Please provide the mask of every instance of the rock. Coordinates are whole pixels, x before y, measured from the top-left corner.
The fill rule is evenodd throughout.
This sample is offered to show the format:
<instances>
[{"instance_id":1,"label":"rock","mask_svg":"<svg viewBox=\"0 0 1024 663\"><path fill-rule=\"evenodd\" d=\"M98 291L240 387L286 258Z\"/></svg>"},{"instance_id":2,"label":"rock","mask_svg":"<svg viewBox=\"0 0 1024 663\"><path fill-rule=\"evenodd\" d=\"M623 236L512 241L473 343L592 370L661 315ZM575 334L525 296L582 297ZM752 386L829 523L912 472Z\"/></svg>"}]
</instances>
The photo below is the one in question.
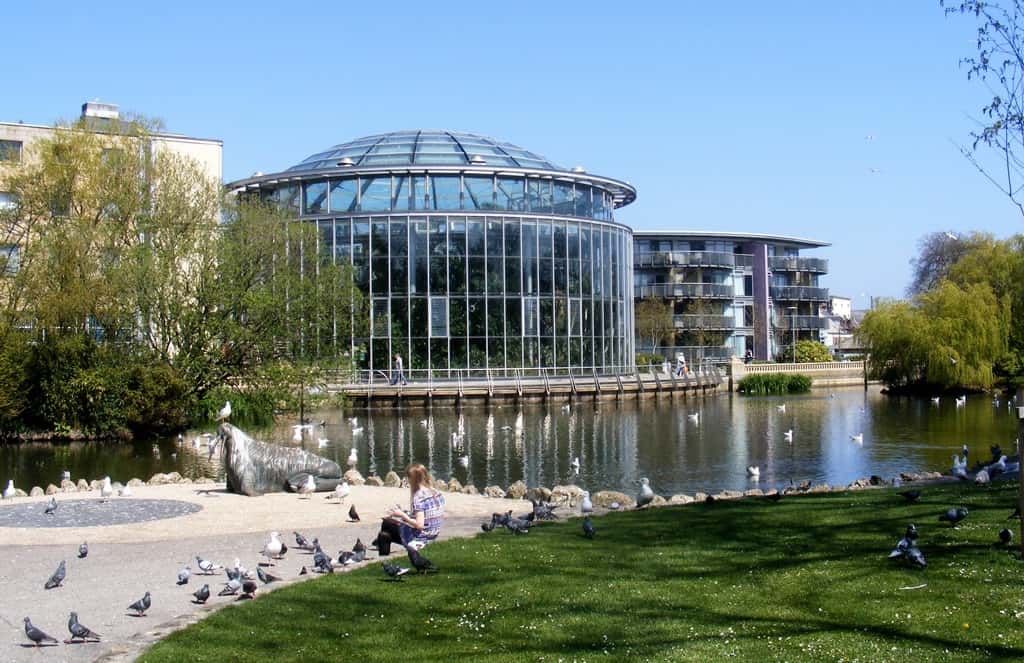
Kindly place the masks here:
<instances>
[{"instance_id":1,"label":"rock","mask_svg":"<svg viewBox=\"0 0 1024 663\"><path fill-rule=\"evenodd\" d=\"M369 486L380 487L384 486L384 482L379 476L371 475L365 479L365 485Z\"/></svg>"},{"instance_id":2,"label":"rock","mask_svg":"<svg viewBox=\"0 0 1024 663\"><path fill-rule=\"evenodd\" d=\"M655 495L653 499L648 506L653 507L665 506L669 504L668 500L663 497L664 496L659 495Z\"/></svg>"},{"instance_id":3,"label":"rock","mask_svg":"<svg viewBox=\"0 0 1024 663\"><path fill-rule=\"evenodd\" d=\"M89 490L91 491L98 490L102 484L102 480L95 480L95 479L89 482Z\"/></svg>"},{"instance_id":4,"label":"rock","mask_svg":"<svg viewBox=\"0 0 1024 663\"><path fill-rule=\"evenodd\" d=\"M285 490L289 479L302 472L312 474L317 480L317 490L333 490L341 478L341 468L337 463L301 449L263 443L253 439L234 426L225 423L220 426L219 435L224 441L222 456L227 477L227 488L232 492L252 496L268 492Z\"/></svg>"},{"instance_id":5,"label":"rock","mask_svg":"<svg viewBox=\"0 0 1024 663\"><path fill-rule=\"evenodd\" d=\"M463 487L461 483L454 476L449 480L447 488L448 492L461 492Z\"/></svg>"},{"instance_id":6,"label":"rock","mask_svg":"<svg viewBox=\"0 0 1024 663\"><path fill-rule=\"evenodd\" d=\"M860 478L847 485L852 490L860 489L872 485L870 480L864 478Z\"/></svg>"},{"instance_id":7,"label":"rock","mask_svg":"<svg viewBox=\"0 0 1024 663\"><path fill-rule=\"evenodd\" d=\"M506 495L505 491L500 487L496 485L485 487L484 491L484 495L488 497L495 498L504 498Z\"/></svg>"},{"instance_id":8,"label":"rock","mask_svg":"<svg viewBox=\"0 0 1024 663\"><path fill-rule=\"evenodd\" d=\"M183 478L181 474L175 471L171 472L166 475L168 483L183 483Z\"/></svg>"},{"instance_id":9,"label":"rock","mask_svg":"<svg viewBox=\"0 0 1024 663\"><path fill-rule=\"evenodd\" d=\"M540 501L552 501L552 491L544 487L535 487L527 490L525 497L528 499Z\"/></svg>"},{"instance_id":10,"label":"rock","mask_svg":"<svg viewBox=\"0 0 1024 663\"><path fill-rule=\"evenodd\" d=\"M904 482L912 482L920 480L920 476L915 473L909 473L901 472L900 479Z\"/></svg>"},{"instance_id":11,"label":"rock","mask_svg":"<svg viewBox=\"0 0 1024 663\"><path fill-rule=\"evenodd\" d=\"M831 491L831 488L829 484L819 484L811 487L807 492L819 494L820 493L826 493Z\"/></svg>"},{"instance_id":12,"label":"rock","mask_svg":"<svg viewBox=\"0 0 1024 663\"><path fill-rule=\"evenodd\" d=\"M935 480L943 478L943 474L940 472L933 471L929 472L926 472L921 475L924 480Z\"/></svg>"},{"instance_id":13,"label":"rock","mask_svg":"<svg viewBox=\"0 0 1024 663\"><path fill-rule=\"evenodd\" d=\"M600 491L591 495L591 500L595 507L609 507L613 502L617 502L622 508L633 508L636 502L630 497L623 493L615 491ZM551 493L555 494L554 489Z\"/></svg>"},{"instance_id":14,"label":"rock","mask_svg":"<svg viewBox=\"0 0 1024 663\"><path fill-rule=\"evenodd\" d=\"M521 480L510 484L506 492L506 497L513 499L523 499L527 493L527 485Z\"/></svg>"},{"instance_id":15,"label":"rock","mask_svg":"<svg viewBox=\"0 0 1024 663\"><path fill-rule=\"evenodd\" d=\"M744 491L743 495L746 497L760 497L764 495L764 491L759 488L752 488Z\"/></svg>"},{"instance_id":16,"label":"rock","mask_svg":"<svg viewBox=\"0 0 1024 663\"><path fill-rule=\"evenodd\" d=\"M194 479L193 484L201 484L203 485L216 483L214 479L209 477L202 476ZM131 482L128 484L131 485Z\"/></svg>"},{"instance_id":17,"label":"rock","mask_svg":"<svg viewBox=\"0 0 1024 663\"><path fill-rule=\"evenodd\" d=\"M684 494L676 494L671 496L668 500L670 504L688 504L693 502L694 498L688 495Z\"/></svg>"},{"instance_id":18,"label":"rock","mask_svg":"<svg viewBox=\"0 0 1024 663\"><path fill-rule=\"evenodd\" d=\"M35 486L30 489L29 496L33 497L44 496L44 490L39 486Z\"/></svg>"},{"instance_id":19,"label":"rock","mask_svg":"<svg viewBox=\"0 0 1024 663\"><path fill-rule=\"evenodd\" d=\"M479 495L479 490L475 486L471 484L467 484L467 485L463 487L461 492L464 494L473 495Z\"/></svg>"},{"instance_id":20,"label":"rock","mask_svg":"<svg viewBox=\"0 0 1024 663\"><path fill-rule=\"evenodd\" d=\"M365 485L366 481L360 473L355 469L349 469L344 474L344 480L351 486Z\"/></svg>"},{"instance_id":21,"label":"rock","mask_svg":"<svg viewBox=\"0 0 1024 663\"><path fill-rule=\"evenodd\" d=\"M135 478L131 478L127 483L128 486L133 487L137 487L145 485L141 479Z\"/></svg>"},{"instance_id":22,"label":"rock","mask_svg":"<svg viewBox=\"0 0 1024 663\"><path fill-rule=\"evenodd\" d=\"M743 493L741 491L729 490L723 490L713 496L715 500L731 500L738 499L743 497Z\"/></svg>"},{"instance_id":23,"label":"rock","mask_svg":"<svg viewBox=\"0 0 1024 663\"><path fill-rule=\"evenodd\" d=\"M705 492L698 492L694 494L693 499L694 502L705 502L708 496Z\"/></svg>"},{"instance_id":24,"label":"rock","mask_svg":"<svg viewBox=\"0 0 1024 663\"><path fill-rule=\"evenodd\" d=\"M175 483L182 484L192 484L193 482L192 478L187 477L183 477L178 481Z\"/></svg>"},{"instance_id":25,"label":"rock","mask_svg":"<svg viewBox=\"0 0 1024 663\"><path fill-rule=\"evenodd\" d=\"M69 479L63 479L60 484L61 492L66 493L77 492L78 490L77 486L74 482Z\"/></svg>"},{"instance_id":26,"label":"rock","mask_svg":"<svg viewBox=\"0 0 1024 663\"><path fill-rule=\"evenodd\" d=\"M433 483L434 488L439 491L444 492L448 492L448 483L442 479L435 479Z\"/></svg>"},{"instance_id":27,"label":"rock","mask_svg":"<svg viewBox=\"0 0 1024 663\"><path fill-rule=\"evenodd\" d=\"M16 488L15 491L15 497L26 497L28 496L26 492L24 490Z\"/></svg>"},{"instance_id":28,"label":"rock","mask_svg":"<svg viewBox=\"0 0 1024 663\"><path fill-rule=\"evenodd\" d=\"M562 504L566 503L575 504L582 498L582 491L581 487L574 485L557 485L551 491L550 501L555 503ZM597 501L593 503L597 506ZM622 500L618 500L622 504Z\"/></svg>"},{"instance_id":29,"label":"rock","mask_svg":"<svg viewBox=\"0 0 1024 663\"><path fill-rule=\"evenodd\" d=\"M90 490L90 484L83 479L79 479L76 485L79 492L86 492Z\"/></svg>"},{"instance_id":30,"label":"rock","mask_svg":"<svg viewBox=\"0 0 1024 663\"><path fill-rule=\"evenodd\" d=\"M149 479L148 484L151 485L165 485L169 483L168 475L163 473L156 473Z\"/></svg>"},{"instance_id":31,"label":"rock","mask_svg":"<svg viewBox=\"0 0 1024 663\"><path fill-rule=\"evenodd\" d=\"M870 475L869 482L871 486L878 486L883 484L884 480L880 476L876 475Z\"/></svg>"},{"instance_id":32,"label":"rock","mask_svg":"<svg viewBox=\"0 0 1024 663\"><path fill-rule=\"evenodd\" d=\"M52 495L56 494L61 491L58 487L51 483L46 487L45 492L46 495Z\"/></svg>"},{"instance_id":33,"label":"rock","mask_svg":"<svg viewBox=\"0 0 1024 663\"><path fill-rule=\"evenodd\" d=\"M384 486L391 487L401 487L401 479L397 473L393 471L389 471L386 476L384 480Z\"/></svg>"}]
</instances>

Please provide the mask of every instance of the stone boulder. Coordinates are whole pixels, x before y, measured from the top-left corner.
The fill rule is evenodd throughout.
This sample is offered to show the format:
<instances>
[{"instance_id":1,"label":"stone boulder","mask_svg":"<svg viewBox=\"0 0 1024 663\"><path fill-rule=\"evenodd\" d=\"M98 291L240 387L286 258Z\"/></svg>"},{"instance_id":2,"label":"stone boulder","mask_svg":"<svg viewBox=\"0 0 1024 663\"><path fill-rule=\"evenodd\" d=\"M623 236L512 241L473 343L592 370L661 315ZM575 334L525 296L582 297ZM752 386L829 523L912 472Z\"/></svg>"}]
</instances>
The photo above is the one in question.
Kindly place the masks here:
<instances>
[{"instance_id":1,"label":"stone boulder","mask_svg":"<svg viewBox=\"0 0 1024 663\"><path fill-rule=\"evenodd\" d=\"M591 495L591 501L595 507L610 507L613 502L617 502L621 508L631 508L635 507L635 500L622 492L614 491L600 491Z\"/></svg>"},{"instance_id":2,"label":"stone boulder","mask_svg":"<svg viewBox=\"0 0 1024 663\"><path fill-rule=\"evenodd\" d=\"M582 489L578 486L573 484L569 485L556 485L551 491L550 501L554 503L561 504L567 503L573 505L579 502L582 497ZM597 506L597 501L593 503Z\"/></svg>"},{"instance_id":3,"label":"stone boulder","mask_svg":"<svg viewBox=\"0 0 1024 663\"><path fill-rule=\"evenodd\" d=\"M35 486L30 489L29 496L32 497L38 497L44 495L44 491L40 486Z\"/></svg>"},{"instance_id":4,"label":"stone boulder","mask_svg":"<svg viewBox=\"0 0 1024 663\"><path fill-rule=\"evenodd\" d=\"M184 483L185 481L184 477L180 473L173 471L166 475L167 479L169 483Z\"/></svg>"},{"instance_id":5,"label":"stone boulder","mask_svg":"<svg viewBox=\"0 0 1024 663\"><path fill-rule=\"evenodd\" d=\"M46 487L45 492L46 495L54 495L60 492L60 489L55 485L51 483Z\"/></svg>"},{"instance_id":6,"label":"stone boulder","mask_svg":"<svg viewBox=\"0 0 1024 663\"><path fill-rule=\"evenodd\" d=\"M165 485L171 483L168 475L164 473L156 473L149 479L148 484L153 486L160 485Z\"/></svg>"},{"instance_id":7,"label":"stone boulder","mask_svg":"<svg viewBox=\"0 0 1024 663\"><path fill-rule=\"evenodd\" d=\"M760 497L764 495L764 492L759 488L753 488L747 490L743 493L745 497Z\"/></svg>"},{"instance_id":8,"label":"stone boulder","mask_svg":"<svg viewBox=\"0 0 1024 663\"><path fill-rule=\"evenodd\" d=\"M653 499L649 504L650 507L657 507L669 505L669 501L660 495L655 495Z\"/></svg>"},{"instance_id":9,"label":"stone boulder","mask_svg":"<svg viewBox=\"0 0 1024 663\"><path fill-rule=\"evenodd\" d=\"M468 484L463 487L461 492L464 494L473 495L479 495L479 490L472 484Z\"/></svg>"},{"instance_id":10,"label":"stone boulder","mask_svg":"<svg viewBox=\"0 0 1024 663\"><path fill-rule=\"evenodd\" d=\"M461 492L463 488L462 484L458 480L457 478L453 477L448 481L447 487L447 491L455 493L457 492Z\"/></svg>"},{"instance_id":11,"label":"stone boulder","mask_svg":"<svg viewBox=\"0 0 1024 663\"><path fill-rule=\"evenodd\" d=\"M528 490L526 484L521 480L510 484L506 492L506 497L513 499L523 499L526 495Z\"/></svg>"},{"instance_id":12,"label":"stone boulder","mask_svg":"<svg viewBox=\"0 0 1024 663\"><path fill-rule=\"evenodd\" d=\"M202 476L195 479L193 483L195 484L199 484L203 485L216 483L214 479L206 476Z\"/></svg>"},{"instance_id":13,"label":"stone boulder","mask_svg":"<svg viewBox=\"0 0 1024 663\"><path fill-rule=\"evenodd\" d=\"M714 495L716 500L730 500L742 498L745 494L743 492L735 490L724 490Z\"/></svg>"},{"instance_id":14,"label":"stone boulder","mask_svg":"<svg viewBox=\"0 0 1024 663\"><path fill-rule=\"evenodd\" d=\"M500 486L494 485L488 486L483 491L485 496L492 498L504 498L506 495L506 493Z\"/></svg>"},{"instance_id":15,"label":"stone boulder","mask_svg":"<svg viewBox=\"0 0 1024 663\"><path fill-rule=\"evenodd\" d=\"M317 490L333 490L340 480L342 474L340 466L335 462L301 449L269 444L255 440L236 427L224 422L217 433L224 441L222 456L226 473L228 491L251 496L285 490L289 478L301 472L312 474L317 480Z\"/></svg>"},{"instance_id":16,"label":"stone boulder","mask_svg":"<svg viewBox=\"0 0 1024 663\"><path fill-rule=\"evenodd\" d=\"M127 483L127 485L134 488L145 485L141 479L137 478L131 478Z\"/></svg>"},{"instance_id":17,"label":"stone boulder","mask_svg":"<svg viewBox=\"0 0 1024 663\"><path fill-rule=\"evenodd\" d=\"M694 501L694 497L684 494L674 494L669 499L669 504L688 504Z\"/></svg>"},{"instance_id":18,"label":"stone boulder","mask_svg":"<svg viewBox=\"0 0 1024 663\"><path fill-rule=\"evenodd\" d=\"M695 502L704 502L707 500L708 494L703 492L698 492L694 494L692 500Z\"/></svg>"},{"instance_id":19,"label":"stone boulder","mask_svg":"<svg viewBox=\"0 0 1024 663\"><path fill-rule=\"evenodd\" d=\"M401 479L397 473L393 471L389 471L384 479L384 485L388 487L401 487Z\"/></svg>"},{"instance_id":20,"label":"stone boulder","mask_svg":"<svg viewBox=\"0 0 1024 663\"><path fill-rule=\"evenodd\" d=\"M437 479L433 481L433 485L436 490L443 492L448 492L448 483L442 479Z\"/></svg>"},{"instance_id":21,"label":"stone boulder","mask_svg":"<svg viewBox=\"0 0 1024 663\"><path fill-rule=\"evenodd\" d=\"M811 487L807 492L817 494L830 492L832 489L829 484L819 484Z\"/></svg>"},{"instance_id":22,"label":"stone boulder","mask_svg":"<svg viewBox=\"0 0 1024 663\"><path fill-rule=\"evenodd\" d=\"M62 479L60 486L61 492L65 493L78 492L77 486L74 482L69 479Z\"/></svg>"},{"instance_id":23,"label":"stone boulder","mask_svg":"<svg viewBox=\"0 0 1024 663\"><path fill-rule=\"evenodd\" d=\"M528 489L525 495L527 499L538 501L543 501L547 502L552 500L552 490L542 486Z\"/></svg>"},{"instance_id":24,"label":"stone boulder","mask_svg":"<svg viewBox=\"0 0 1024 663\"><path fill-rule=\"evenodd\" d=\"M384 486L384 482L379 476L372 475L365 478L365 485L369 486L380 487Z\"/></svg>"},{"instance_id":25,"label":"stone boulder","mask_svg":"<svg viewBox=\"0 0 1024 663\"><path fill-rule=\"evenodd\" d=\"M15 490L15 497L27 497L28 495L24 490L17 488Z\"/></svg>"},{"instance_id":26,"label":"stone boulder","mask_svg":"<svg viewBox=\"0 0 1024 663\"><path fill-rule=\"evenodd\" d=\"M358 486L363 485L367 482L362 475L355 469L350 469L344 473L344 480L351 486Z\"/></svg>"},{"instance_id":27,"label":"stone boulder","mask_svg":"<svg viewBox=\"0 0 1024 663\"><path fill-rule=\"evenodd\" d=\"M79 479L76 485L78 492L87 492L90 490L90 486L88 482L83 479Z\"/></svg>"},{"instance_id":28,"label":"stone boulder","mask_svg":"<svg viewBox=\"0 0 1024 663\"><path fill-rule=\"evenodd\" d=\"M848 488L852 490L856 490L868 487L872 485L869 479L864 478L860 478L855 480L848 485Z\"/></svg>"},{"instance_id":29,"label":"stone boulder","mask_svg":"<svg viewBox=\"0 0 1024 663\"><path fill-rule=\"evenodd\" d=\"M89 482L89 491L99 490L102 485L102 480L97 480L95 479Z\"/></svg>"}]
</instances>

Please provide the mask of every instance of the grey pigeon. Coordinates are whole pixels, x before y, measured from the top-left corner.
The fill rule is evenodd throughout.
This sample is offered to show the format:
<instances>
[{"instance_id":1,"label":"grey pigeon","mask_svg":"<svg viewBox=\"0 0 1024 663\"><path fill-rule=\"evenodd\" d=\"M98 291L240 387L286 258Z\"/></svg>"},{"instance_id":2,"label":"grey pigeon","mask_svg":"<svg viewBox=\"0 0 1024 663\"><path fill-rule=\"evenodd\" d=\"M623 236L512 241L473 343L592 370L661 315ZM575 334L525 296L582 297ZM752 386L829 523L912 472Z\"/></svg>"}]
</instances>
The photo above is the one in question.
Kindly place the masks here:
<instances>
[{"instance_id":1,"label":"grey pigeon","mask_svg":"<svg viewBox=\"0 0 1024 663\"><path fill-rule=\"evenodd\" d=\"M593 539L595 534L595 529L589 517L585 517L583 521L582 526L583 533L585 537L589 539Z\"/></svg>"},{"instance_id":2,"label":"grey pigeon","mask_svg":"<svg viewBox=\"0 0 1024 663\"><path fill-rule=\"evenodd\" d=\"M151 607L151 595L149 591L147 591L142 598L128 606L128 609L136 611L136 616L144 616L146 611Z\"/></svg>"},{"instance_id":3,"label":"grey pigeon","mask_svg":"<svg viewBox=\"0 0 1024 663\"><path fill-rule=\"evenodd\" d=\"M353 504L350 508L348 515L350 522L360 522L360 518L358 514L354 505Z\"/></svg>"},{"instance_id":4,"label":"grey pigeon","mask_svg":"<svg viewBox=\"0 0 1024 663\"><path fill-rule=\"evenodd\" d=\"M393 582L401 580L401 576L410 572L410 569L402 567L396 564L385 562L382 565L385 572Z\"/></svg>"},{"instance_id":5,"label":"grey pigeon","mask_svg":"<svg viewBox=\"0 0 1024 663\"><path fill-rule=\"evenodd\" d=\"M485 523L481 523L481 530L484 532L489 532L493 530L494 526L493 522L483 522Z\"/></svg>"},{"instance_id":6,"label":"grey pigeon","mask_svg":"<svg viewBox=\"0 0 1024 663\"><path fill-rule=\"evenodd\" d=\"M190 576L190 568L187 564L179 571L177 580L176 584L180 586L188 583Z\"/></svg>"},{"instance_id":7,"label":"grey pigeon","mask_svg":"<svg viewBox=\"0 0 1024 663\"><path fill-rule=\"evenodd\" d=\"M36 647L49 643L56 644L59 642L55 639L31 624L29 617L24 617L24 629L27 637L34 643Z\"/></svg>"},{"instance_id":8,"label":"grey pigeon","mask_svg":"<svg viewBox=\"0 0 1024 663\"><path fill-rule=\"evenodd\" d=\"M423 556L412 546L406 546L406 548L410 562L417 572L422 573L431 572L435 572L439 570L432 562Z\"/></svg>"},{"instance_id":9,"label":"grey pigeon","mask_svg":"<svg viewBox=\"0 0 1024 663\"><path fill-rule=\"evenodd\" d=\"M511 518L512 511L510 510L504 513L496 513L492 514L492 521L491 519L492 528L495 526L506 526L508 522Z\"/></svg>"},{"instance_id":10,"label":"grey pigeon","mask_svg":"<svg viewBox=\"0 0 1024 663\"><path fill-rule=\"evenodd\" d=\"M352 563L355 556L354 552L348 551L341 551L339 555L338 562L341 565L348 565Z\"/></svg>"},{"instance_id":11,"label":"grey pigeon","mask_svg":"<svg viewBox=\"0 0 1024 663\"><path fill-rule=\"evenodd\" d=\"M354 551L352 561L355 563L360 563L366 559L366 552L365 548L363 549Z\"/></svg>"},{"instance_id":12,"label":"grey pigeon","mask_svg":"<svg viewBox=\"0 0 1024 663\"><path fill-rule=\"evenodd\" d=\"M78 549L78 557L83 560L88 554L89 549L87 543L83 542Z\"/></svg>"},{"instance_id":13,"label":"grey pigeon","mask_svg":"<svg viewBox=\"0 0 1024 663\"><path fill-rule=\"evenodd\" d=\"M921 489L910 489L912 490L901 491L899 494L908 502L914 502L918 500L921 495Z\"/></svg>"},{"instance_id":14,"label":"grey pigeon","mask_svg":"<svg viewBox=\"0 0 1024 663\"><path fill-rule=\"evenodd\" d=\"M302 566L299 573L298 574L299 576L306 575L308 574L308 570L306 566Z\"/></svg>"},{"instance_id":15,"label":"grey pigeon","mask_svg":"<svg viewBox=\"0 0 1024 663\"><path fill-rule=\"evenodd\" d=\"M907 550L904 558L909 564L918 568L924 568L928 565L921 551L916 546L912 546Z\"/></svg>"},{"instance_id":16,"label":"grey pigeon","mask_svg":"<svg viewBox=\"0 0 1024 663\"><path fill-rule=\"evenodd\" d=\"M891 559L900 559L913 566L919 568L923 568L927 565L923 555L916 545L918 534L916 527L911 523L907 528L905 535L897 544L895 549L887 556Z\"/></svg>"},{"instance_id":17,"label":"grey pigeon","mask_svg":"<svg viewBox=\"0 0 1024 663\"><path fill-rule=\"evenodd\" d=\"M523 519L515 518L509 518L505 525L508 530L514 535L523 534L528 534L531 524L530 522Z\"/></svg>"},{"instance_id":18,"label":"grey pigeon","mask_svg":"<svg viewBox=\"0 0 1024 663\"><path fill-rule=\"evenodd\" d=\"M210 595L210 589L208 584L204 584L202 587L195 592L193 594L196 603L204 604L208 599Z\"/></svg>"},{"instance_id":19,"label":"grey pigeon","mask_svg":"<svg viewBox=\"0 0 1024 663\"><path fill-rule=\"evenodd\" d=\"M1007 545L1012 542L1013 536L1012 531L1006 528L1002 528L999 533L999 540L1002 545Z\"/></svg>"},{"instance_id":20,"label":"grey pigeon","mask_svg":"<svg viewBox=\"0 0 1024 663\"><path fill-rule=\"evenodd\" d=\"M229 581L236 580L240 580L242 576L241 572L236 568L225 568L225 574Z\"/></svg>"},{"instance_id":21,"label":"grey pigeon","mask_svg":"<svg viewBox=\"0 0 1024 663\"><path fill-rule=\"evenodd\" d=\"M312 550L313 546L311 545L303 535L298 532L293 531L297 548L305 550Z\"/></svg>"},{"instance_id":22,"label":"grey pigeon","mask_svg":"<svg viewBox=\"0 0 1024 663\"><path fill-rule=\"evenodd\" d=\"M242 587L243 582L240 577L236 577L229 580L229 582L225 584L224 588L217 594L220 596L236 595Z\"/></svg>"},{"instance_id":23,"label":"grey pigeon","mask_svg":"<svg viewBox=\"0 0 1024 663\"><path fill-rule=\"evenodd\" d=\"M79 622L77 612L71 612L69 616L68 627L71 637L71 641L78 639L85 641L91 640L98 641L102 638L100 635L94 632Z\"/></svg>"},{"instance_id":24,"label":"grey pigeon","mask_svg":"<svg viewBox=\"0 0 1024 663\"><path fill-rule=\"evenodd\" d=\"M45 509L44 513L47 515L53 515L58 508L58 504L55 497L51 496L51 498L48 504Z\"/></svg>"},{"instance_id":25,"label":"grey pigeon","mask_svg":"<svg viewBox=\"0 0 1024 663\"><path fill-rule=\"evenodd\" d=\"M366 545L362 543L360 538L357 537L357 541L353 547L353 552L357 553L360 551L366 552Z\"/></svg>"},{"instance_id":26,"label":"grey pigeon","mask_svg":"<svg viewBox=\"0 0 1024 663\"><path fill-rule=\"evenodd\" d=\"M223 567L211 561L203 559L197 555L196 557L197 567L202 574L207 575L212 575L217 570L223 568Z\"/></svg>"},{"instance_id":27,"label":"grey pigeon","mask_svg":"<svg viewBox=\"0 0 1024 663\"><path fill-rule=\"evenodd\" d=\"M314 562L314 570L321 573L333 573L333 566L330 557L328 556L318 547L314 552L313 560Z\"/></svg>"},{"instance_id":28,"label":"grey pigeon","mask_svg":"<svg viewBox=\"0 0 1024 663\"><path fill-rule=\"evenodd\" d=\"M63 559L56 570L46 582L44 586L45 589L51 589L60 586L66 577L66 563Z\"/></svg>"},{"instance_id":29,"label":"grey pigeon","mask_svg":"<svg viewBox=\"0 0 1024 663\"><path fill-rule=\"evenodd\" d=\"M968 516L968 510L963 507L958 507L949 509L938 517L939 521L946 521L951 523L951 525L956 526L957 524Z\"/></svg>"},{"instance_id":30,"label":"grey pigeon","mask_svg":"<svg viewBox=\"0 0 1024 663\"><path fill-rule=\"evenodd\" d=\"M653 500L655 495L650 487L648 478L644 477L640 479L641 488L637 498L637 503L636 508L641 508L650 504Z\"/></svg>"},{"instance_id":31,"label":"grey pigeon","mask_svg":"<svg viewBox=\"0 0 1024 663\"><path fill-rule=\"evenodd\" d=\"M267 572L261 567L257 567L257 575L260 581L266 584L281 580L280 578L271 574Z\"/></svg>"},{"instance_id":32,"label":"grey pigeon","mask_svg":"<svg viewBox=\"0 0 1024 663\"><path fill-rule=\"evenodd\" d=\"M247 579L242 582L242 593L240 599L244 598L253 599L258 587L257 582Z\"/></svg>"}]
</instances>

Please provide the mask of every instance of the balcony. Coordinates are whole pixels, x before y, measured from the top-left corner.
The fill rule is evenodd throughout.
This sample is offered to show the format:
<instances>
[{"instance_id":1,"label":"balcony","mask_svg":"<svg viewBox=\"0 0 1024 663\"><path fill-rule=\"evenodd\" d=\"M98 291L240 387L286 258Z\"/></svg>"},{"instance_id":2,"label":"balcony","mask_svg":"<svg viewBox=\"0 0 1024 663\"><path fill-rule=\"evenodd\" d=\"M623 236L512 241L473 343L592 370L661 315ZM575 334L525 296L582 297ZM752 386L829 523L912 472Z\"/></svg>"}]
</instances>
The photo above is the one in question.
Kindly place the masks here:
<instances>
[{"instance_id":1,"label":"balcony","mask_svg":"<svg viewBox=\"0 0 1024 663\"><path fill-rule=\"evenodd\" d=\"M827 328L829 320L824 317L804 315L788 316L776 315L774 325L776 329L780 329L791 330L795 328L797 330L818 330Z\"/></svg>"},{"instance_id":2,"label":"balcony","mask_svg":"<svg viewBox=\"0 0 1024 663\"><path fill-rule=\"evenodd\" d=\"M720 330L731 330L735 328L735 320L733 316L723 315L691 314L673 315L675 327L683 329Z\"/></svg>"},{"instance_id":3,"label":"balcony","mask_svg":"<svg viewBox=\"0 0 1024 663\"><path fill-rule=\"evenodd\" d=\"M634 297L639 299L654 298L682 298L695 299L699 298L712 299L733 299L735 295L733 286L721 284L693 283L674 283L672 284L658 284L634 287Z\"/></svg>"},{"instance_id":4,"label":"balcony","mask_svg":"<svg viewBox=\"0 0 1024 663\"><path fill-rule=\"evenodd\" d=\"M827 288L808 286L771 286L769 290L770 297L776 301L815 301L826 302L829 298L829 292Z\"/></svg>"},{"instance_id":5,"label":"balcony","mask_svg":"<svg viewBox=\"0 0 1024 663\"><path fill-rule=\"evenodd\" d=\"M741 257L731 253L700 251L691 251L687 252L639 252L634 255L634 267L669 267L673 266L692 267L712 267L733 269L742 260L738 261ZM752 256L741 256L751 259L752 265Z\"/></svg>"},{"instance_id":6,"label":"balcony","mask_svg":"<svg viewBox=\"0 0 1024 663\"><path fill-rule=\"evenodd\" d=\"M796 257L769 257L768 261L769 267L772 271L787 272L806 272L824 274L828 272L828 259Z\"/></svg>"}]
</instances>

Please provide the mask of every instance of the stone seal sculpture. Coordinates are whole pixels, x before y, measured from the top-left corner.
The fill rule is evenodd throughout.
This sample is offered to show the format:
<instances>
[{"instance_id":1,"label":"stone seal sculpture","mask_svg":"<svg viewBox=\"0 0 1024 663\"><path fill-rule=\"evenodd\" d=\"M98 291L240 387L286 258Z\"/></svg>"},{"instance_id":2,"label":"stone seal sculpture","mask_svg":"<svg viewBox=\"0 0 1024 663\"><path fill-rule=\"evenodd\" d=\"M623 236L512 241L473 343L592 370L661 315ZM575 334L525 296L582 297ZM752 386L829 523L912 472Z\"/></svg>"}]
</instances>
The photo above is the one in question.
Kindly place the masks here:
<instances>
[{"instance_id":1,"label":"stone seal sculpture","mask_svg":"<svg viewBox=\"0 0 1024 663\"><path fill-rule=\"evenodd\" d=\"M236 427L224 422L219 429L219 435L224 444L223 458L226 472L228 489L232 492L252 496L287 490L294 490L305 483L307 474L314 477L318 492L333 490L340 481L342 474L340 466L335 462L304 450L265 443L255 440Z\"/></svg>"}]
</instances>

